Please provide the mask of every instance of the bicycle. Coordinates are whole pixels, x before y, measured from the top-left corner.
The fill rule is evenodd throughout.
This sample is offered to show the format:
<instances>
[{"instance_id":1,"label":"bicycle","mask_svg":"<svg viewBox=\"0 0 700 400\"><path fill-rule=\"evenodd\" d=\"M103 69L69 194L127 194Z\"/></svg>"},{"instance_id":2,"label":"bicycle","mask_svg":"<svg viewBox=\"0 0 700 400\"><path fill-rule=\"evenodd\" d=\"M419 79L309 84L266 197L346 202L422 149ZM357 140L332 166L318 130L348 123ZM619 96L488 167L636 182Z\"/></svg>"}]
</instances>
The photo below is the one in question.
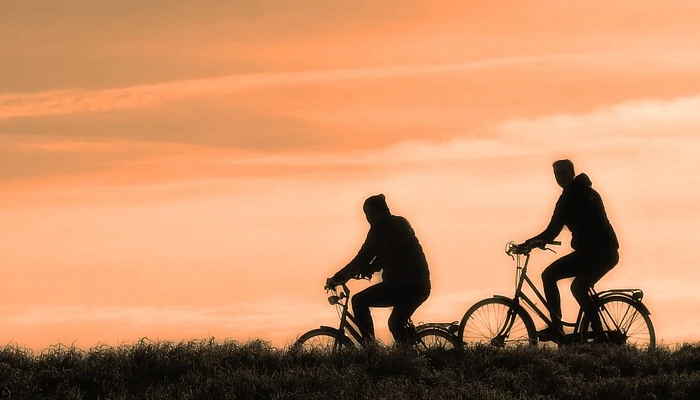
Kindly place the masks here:
<instances>
[{"instance_id":1,"label":"bicycle","mask_svg":"<svg viewBox=\"0 0 700 400\"><path fill-rule=\"evenodd\" d=\"M555 252L546 245L561 245L559 241L533 243L529 245L519 245L511 241L506 246L505 253L516 260L515 293L513 297L498 295L476 302L464 315L459 325L458 336L463 343L482 343L502 347L514 345L536 345L538 340L533 319L529 312L523 307L522 302L550 327L553 327L552 320L523 291L524 283L529 286L547 311L550 311L546 301L527 274L527 269L532 249L538 248ZM642 302L644 294L641 289L614 289L598 292L592 287L588 289L597 307L598 313L609 342L615 344L626 344L641 348L652 349L656 347L655 332L648 309ZM591 331L588 317L580 307L575 322L562 321L564 327L573 328L573 333L564 334L563 340L556 341L559 346L574 343L588 343L593 341L595 334ZM524 264L520 259L524 256Z\"/></svg>"},{"instance_id":2,"label":"bicycle","mask_svg":"<svg viewBox=\"0 0 700 400\"><path fill-rule=\"evenodd\" d=\"M330 305L334 305L338 312L340 322L338 328L323 325L318 328L310 330L299 337L294 344L295 348L306 350L320 349L333 351L342 347L349 348L366 347L370 341L365 340L365 336L358 326L355 318L348 309L349 308L350 290L345 283L333 289L325 288L333 294L327 298ZM409 333L409 344L420 353L435 348L452 349L462 345L456 335L458 328L457 321L446 323L420 323L416 326L409 318L406 326ZM362 279L357 276L352 279Z\"/></svg>"}]
</instances>

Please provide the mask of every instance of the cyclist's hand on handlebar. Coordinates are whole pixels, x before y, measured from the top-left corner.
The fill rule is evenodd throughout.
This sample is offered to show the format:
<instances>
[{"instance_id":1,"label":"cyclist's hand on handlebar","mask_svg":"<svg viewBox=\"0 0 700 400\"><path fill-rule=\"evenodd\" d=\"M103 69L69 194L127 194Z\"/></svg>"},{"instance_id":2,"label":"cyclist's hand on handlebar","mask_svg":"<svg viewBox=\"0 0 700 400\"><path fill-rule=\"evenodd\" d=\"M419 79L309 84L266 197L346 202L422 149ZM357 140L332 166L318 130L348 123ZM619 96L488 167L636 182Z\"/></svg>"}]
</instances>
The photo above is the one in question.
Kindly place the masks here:
<instances>
[{"instance_id":1,"label":"cyclist's hand on handlebar","mask_svg":"<svg viewBox=\"0 0 700 400\"><path fill-rule=\"evenodd\" d=\"M543 241L536 239L531 238L526 240L519 246L537 247L538 244L543 243Z\"/></svg>"},{"instance_id":2,"label":"cyclist's hand on handlebar","mask_svg":"<svg viewBox=\"0 0 700 400\"><path fill-rule=\"evenodd\" d=\"M524 248L531 249L538 248L544 250L552 250L547 248L547 245L561 245L561 241L549 241L537 239L532 238L527 240L521 244L517 245L519 249L526 249Z\"/></svg>"},{"instance_id":3,"label":"cyclist's hand on handlebar","mask_svg":"<svg viewBox=\"0 0 700 400\"><path fill-rule=\"evenodd\" d=\"M515 243L515 245L513 248L513 252L516 254L520 253L526 250L530 245L528 241L524 241L526 242L519 243Z\"/></svg>"},{"instance_id":4,"label":"cyclist's hand on handlebar","mask_svg":"<svg viewBox=\"0 0 700 400\"><path fill-rule=\"evenodd\" d=\"M342 282L339 282L335 281L331 276L331 278L327 278L324 288L326 290L335 290L336 287L342 284Z\"/></svg>"},{"instance_id":5,"label":"cyclist's hand on handlebar","mask_svg":"<svg viewBox=\"0 0 700 400\"><path fill-rule=\"evenodd\" d=\"M535 247L539 247L544 249L545 245L545 242L538 240L529 239L519 244L513 243L514 245L507 253L512 256L512 254L524 254L528 253Z\"/></svg>"}]
</instances>

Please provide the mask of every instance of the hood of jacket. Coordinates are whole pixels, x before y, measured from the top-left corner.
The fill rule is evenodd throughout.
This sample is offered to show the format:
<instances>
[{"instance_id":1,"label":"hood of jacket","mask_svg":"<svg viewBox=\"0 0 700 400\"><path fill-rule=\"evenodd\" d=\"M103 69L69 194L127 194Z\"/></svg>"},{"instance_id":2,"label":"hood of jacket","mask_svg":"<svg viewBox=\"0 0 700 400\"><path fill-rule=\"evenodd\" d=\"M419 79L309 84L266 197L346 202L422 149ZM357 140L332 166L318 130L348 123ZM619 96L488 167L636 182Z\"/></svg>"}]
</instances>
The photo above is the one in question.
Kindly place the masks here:
<instances>
[{"instance_id":1,"label":"hood of jacket","mask_svg":"<svg viewBox=\"0 0 700 400\"><path fill-rule=\"evenodd\" d=\"M576 190L589 187L592 187L592 183L590 179L585 173L580 173L582 174L577 175L573 180L570 187L567 189L572 190L570 189Z\"/></svg>"},{"instance_id":2,"label":"hood of jacket","mask_svg":"<svg viewBox=\"0 0 700 400\"><path fill-rule=\"evenodd\" d=\"M390 210L386 202L386 198L385 198L384 194L380 194L371 196L365 200L363 207L371 206L379 211L386 216L390 216L391 214Z\"/></svg>"}]
</instances>

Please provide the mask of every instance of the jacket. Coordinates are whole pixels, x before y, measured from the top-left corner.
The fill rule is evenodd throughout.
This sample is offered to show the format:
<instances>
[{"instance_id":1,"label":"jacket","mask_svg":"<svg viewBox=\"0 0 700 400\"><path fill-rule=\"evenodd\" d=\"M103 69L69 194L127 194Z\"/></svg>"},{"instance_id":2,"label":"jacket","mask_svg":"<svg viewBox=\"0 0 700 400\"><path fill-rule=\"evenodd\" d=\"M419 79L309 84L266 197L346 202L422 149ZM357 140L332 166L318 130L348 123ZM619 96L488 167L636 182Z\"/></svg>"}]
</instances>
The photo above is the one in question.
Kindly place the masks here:
<instances>
[{"instance_id":1,"label":"jacket","mask_svg":"<svg viewBox=\"0 0 700 400\"><path fill-rule=\"evenodd\" d=\"M543 232L529 240L538 240L551 241L555 239L566 225L572 236L571 247L576 250L611 250L619 248L618 239L608 218L600 195L592 187L592 182L586 174L582 173L576 176L570 186L564 189L557 202L550 222Z\"/></svg>"},{"instance_id":2,"label":"jacket","mask_svg":"<svg viewBox=\"0 0 700 400\"><path fill-rule=\"evenodd\" d=\"M382 278L384 283L402 285L425 285L430 286L430 275L427 261L421 245L410 224L404 217L389 215L381 221L371 225L365 241L357 254L346 266L332 277L337 281L344 281L360 273L367 275L383 269Z\"/></svg>"}]
</instances>

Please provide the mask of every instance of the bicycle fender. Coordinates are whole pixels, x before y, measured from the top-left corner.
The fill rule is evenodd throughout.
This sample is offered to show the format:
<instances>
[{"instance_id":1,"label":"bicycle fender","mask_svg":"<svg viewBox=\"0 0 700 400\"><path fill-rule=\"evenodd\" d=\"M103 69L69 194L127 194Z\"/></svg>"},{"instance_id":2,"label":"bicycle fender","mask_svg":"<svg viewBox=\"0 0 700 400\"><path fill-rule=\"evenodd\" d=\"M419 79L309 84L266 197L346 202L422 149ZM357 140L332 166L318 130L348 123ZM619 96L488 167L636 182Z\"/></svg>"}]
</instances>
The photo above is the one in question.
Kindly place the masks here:
<instances>
[{"instance_id":1,"label":"bicycle fender","mask_svg":"<svg viewBox=\"0 0 700 400\"><path fill-rule=\"evenodd\" d=\"M630 295L627 295L623 293L612 293L599 297L599 301L601 301L605 299L614 299L612 300L623 298L634 301L639 307L642 313L643 312L647 314L645 315L651 315L650 311L648 309L645 304L642 303L642 302L635 299Z\"/></svg>"},{"instance_id":2,"label":"bicycle fender","mask_svg":"<svg viewBox=\"0 0 700 400\"><path fill-rule=\"evenodd\" d=\"M321 330L331 332L331 331L339 334L342 336L344 336L338 329L334 327L321 325L320 328Z\"/></svg>"}]
</instances>

